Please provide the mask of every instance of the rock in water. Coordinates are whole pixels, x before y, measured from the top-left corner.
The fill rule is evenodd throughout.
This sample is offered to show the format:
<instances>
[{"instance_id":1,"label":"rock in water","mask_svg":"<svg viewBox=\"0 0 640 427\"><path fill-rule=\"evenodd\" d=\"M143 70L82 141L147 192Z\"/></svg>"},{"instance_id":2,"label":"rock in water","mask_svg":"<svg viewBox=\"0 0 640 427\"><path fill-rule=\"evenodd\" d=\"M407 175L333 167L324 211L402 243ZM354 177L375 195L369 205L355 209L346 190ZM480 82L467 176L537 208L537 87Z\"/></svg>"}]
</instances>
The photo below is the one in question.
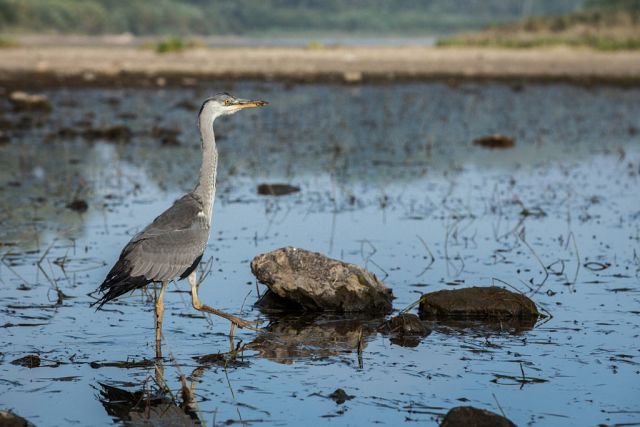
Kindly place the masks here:
<instances>
[{"instance_id":1,"label":"rock in water","mask_svg":"<svg viewBox=\"0 0 640 427\"><path fill-rule=\"evenodd\" d=\"M420 342L422 338L430 334L431 332L416 315L405 313L391 318L378 327L377 331L391 336L390 340L392 343L407 347L416 347Z\"/></svg>"},{"instance_id":2,"label":"rock in water","mask_svg":"<svg viewBox=\"0 0 640 427\"><path fill-rule=\"evenodd\" d=\"M0 410L0 426L5 427L34 427L34 424L14 413L9 411Z\"/></svg>"},{"instance_id":3,"label":"rock in water","mask_svg":"<svg viewBox=\"0 0 640 427\"><path fill-rule=\"evenodd\" d=\"M47 112L52 110L51 105L48 99L45 95L37 94L30 94L20 91L15 91L10 94L9 99L16 111L33 111L37 110Z\"/></svg>"},{"instance_id":4,"label":"rock in water","mask_svg":"<svg viewBox=\"0 0 640 427\"><path fill-rule=\"evenodd\" d=\"M516 427L515 424L506 418L492 412L468 406L464 407L463 406L453 408L448 412L439 427Z\"/></svg>"},{"instance_id":5,"label":"rock in water","mask_svg":"<svg viewBox=\"0 0 640 427\"><path fill-rule=\"evenodd\" d=\"M257 190L258 195L275 196L280 196L295 193L300 191L299 187L287 184L275 183L277 184L265 184L267 183L258 185Z\"/></svg>"},{"instance_id":6,"label":"rock in water","mask_svg":"<svg viewBox=\"0 0 640 427\"><path fill-rule=\"evenodd\" d=\"M412 314L408 314L404 313L394 317L384 322L377 330L384 333L403 335L416 336L426 336L429 332L427 328L422 323L418 317Z\"/></svg>"},{"instance_id":7,"label":"rock in water","mask_svg":"<svg viewBox=\"0 0 640 427\"><path fill-rule=\"evenodd\" d=\"M515 145L515 140L512 138L504 135L498 134L487 136L473 140L473 144L476 145L491 149L504 149L513 148Z\"/></svg>"},{"instance_id":8,"label":"rock in water","mask_svg":"<svg viewBox=\"0 0 640 427\"><path fill-rule=\"evenodd\" d=\"M443 290L422 295L419 310L419 316L424 319L437 319L441 318L458 319L483 319L496 320L519 319L535 319L540 315L534 302L526 296L497 287L472 287L463 289L449 290Z\"/></svg>"},{"instance_id":9,"label":"rock in water","mask_svg":"<svg viewBox=\"0 0 640 427\"><path fill-rule=\"evenodd\" d=\"M41 365L41 361L39 356L37 355L28 355L21 358L12 361L11 364L15 365L22 366L29 368L35 368L40 366Z\"/></svg>"},{"instance_id":10,"label":"rock in water","mask_svg":"<svg viewBox=\"0 0 640 427\"><path fill-rule=\"evenodd\" d=\"M349 400L353 399L355 396L350 395L345 392L342 388L338 388L331 394L328 397L333 400L338 404L342 404Z\"/></svg>"},{"instance_id":11,"label":"rock in water","mask_svg":"<svg viewBox=\"0 0 640 427\"><path fill-rule=\"evenodd\" d=\"M291 247L286 247L256 256L251 263L252 272L260 282L265 284L278 296L296 303L305 309L315 311L360 312L375 314L385 314L391 311L393 294L376 276L359 266L332 259L318 253Z\"/></svg>"}]
</instances>

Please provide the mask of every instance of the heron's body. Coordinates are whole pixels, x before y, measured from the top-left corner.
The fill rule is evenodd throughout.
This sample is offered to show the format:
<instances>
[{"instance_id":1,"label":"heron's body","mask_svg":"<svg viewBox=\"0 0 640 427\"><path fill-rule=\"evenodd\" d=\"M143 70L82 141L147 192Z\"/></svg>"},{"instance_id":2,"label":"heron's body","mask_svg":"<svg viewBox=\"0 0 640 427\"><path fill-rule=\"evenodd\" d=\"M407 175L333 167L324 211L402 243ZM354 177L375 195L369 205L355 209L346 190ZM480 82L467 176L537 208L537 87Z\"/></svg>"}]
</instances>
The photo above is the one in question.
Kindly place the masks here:
<instances>
[{"instance_id":1,"label":"heron's body","mask_svg":"<svg viewBox=\"0 0 640 427\"><path fill-rule=\"evenodd\" d=\"M213 204L215 196L216 176L218 156L213 128L213 124L216 118L222 115L231 114L243 108L266 105L261 101L248 101L236 99L226 94L220 94L204 102L199 114L199 122L202 146L202 164L197 184L193 191L176 200L173 205L161 214L150 224L132 238L122 251L119 258L98 290L103 294L99 300L94 303L100 308L106 303L122 295L145 286L153 282L162 283L162 288L156 308L157 332L157 342L160 338L159 331L162 321L162 297L167 283L177 279L189 278L192 289L193 304L196 309L210 312L225 317L241 327L247 327L249 323L201 304L197 295L197 286L194 272L202 257L210 234Z\"/></svg>"},{"instance_id":2,"label":"heron's body","mask_svg":"<svg viewBox=\"0 0 640 427\"><path fill-rule=\"evenodd\" d=\"M122 295L153 282L169 282L176 279L183 279L193 272L201 259L208 240L210 227L210 218L205 217L203 200L196 194L190 193L179 199L142 231L134 236L122 251L119 258L98 290L104 293L98 303L98 307Z\"/></svg>"}]
</instances>

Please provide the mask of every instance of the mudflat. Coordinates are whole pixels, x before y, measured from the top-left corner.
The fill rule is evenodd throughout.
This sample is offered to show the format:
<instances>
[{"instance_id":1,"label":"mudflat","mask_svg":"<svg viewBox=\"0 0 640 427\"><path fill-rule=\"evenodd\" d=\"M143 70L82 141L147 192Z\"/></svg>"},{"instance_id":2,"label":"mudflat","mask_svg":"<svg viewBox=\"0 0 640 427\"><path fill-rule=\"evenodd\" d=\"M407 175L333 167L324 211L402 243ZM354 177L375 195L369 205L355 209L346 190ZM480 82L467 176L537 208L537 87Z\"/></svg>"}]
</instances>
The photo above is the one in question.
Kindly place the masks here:
<instances>
[{"instance_id":1,"label":"mudflat","mask_svg":"<svg viewBox=\"0 0 640 427\"><path fill-rule=\"evenodd\" d=\"M361 82L450 79L557 81L584 83L639 85L640 81L640 51L605 52L579 48L557 47L551 48L515 49L413 46L400 47L392 46L375 47L361 46L308 48L304 47L228 47L198 48L169 53L158 53L154 50L131 46L26 46L0 49L0 84L16 86L85 85L189 85L203 79L249 79L287 81L331 81L353 83Z\"/></svg>"}]
</instances>

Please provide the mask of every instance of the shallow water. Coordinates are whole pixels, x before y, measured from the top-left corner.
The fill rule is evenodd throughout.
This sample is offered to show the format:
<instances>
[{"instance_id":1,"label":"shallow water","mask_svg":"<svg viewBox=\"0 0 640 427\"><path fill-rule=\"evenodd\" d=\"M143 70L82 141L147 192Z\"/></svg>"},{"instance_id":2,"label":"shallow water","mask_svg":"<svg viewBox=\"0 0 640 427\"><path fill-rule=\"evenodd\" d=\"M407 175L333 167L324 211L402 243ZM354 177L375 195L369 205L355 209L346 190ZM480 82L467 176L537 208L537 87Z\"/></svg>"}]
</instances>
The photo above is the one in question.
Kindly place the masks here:
<instances>
[{"instance_id":1,"label":"shallow water","mask_svg":"<svg viewBox=\"0 0 640 427\"><path fill-rule=\"evenodd\" d=\"M200 316L191 309L186 282L172 286L166 298L163 377L179 402L181 373L194 385L197 415L203 423L370 425L406 422L434 425L453 406L470 405L505 414L518 425L640 424L640 304L640 130L640 89L584 88L561 85L464 84L457 87L436 83L369 86L291 85L243 82L230 87L154 90L51 90L52 114L15 113L2 103L2 118L12 142L0 146L0 346L0 409L10 408L38 425L108 425L137 417L115 404L101 384L133 392L156 388L153 363L125 367L108 363L154 358L151 294L135 293L97 313L89 307L91 296L131 235L194 184L199 166L199 144L195 126L198 101L217 89L270 101L269 107L225 118L216 124L221 161L212 235L204 260L213 257L213 267L199 290L202 301L250 319L263 319L266 332L236 331L235 343L248 344L237 360L222 364L200 362L193 357L230 351L228 322ZM429 323L432 332L413 347L399 346L375 331L376 320L337 316L314 318L262 314L253 304L266 288L256 285L248 265L253 255L291 244L366 266L394 290L396 311L410 305L424 292L495 283L530 295L551 317L531 328ZM125 123L133 133L129 142L89 141L57 131ZM472 145L472 139L498 132L516 137L515 149L491 150ZM302 187L299 193L281 197L257 196L256 185L265 182L285 182ZM151 414L170 423L194 424L168 399ZM180 146L163 145L150 133L153 126L179 129ZM41 367L29 368L9 363L30 354L41 355ZM326 397L339 387L355 397L340 405ZM82 214L65 207L74 198L86 200L90 208ZM357 351L360 336L365 344L360 358Z\"/></svg>"}]
</instances>

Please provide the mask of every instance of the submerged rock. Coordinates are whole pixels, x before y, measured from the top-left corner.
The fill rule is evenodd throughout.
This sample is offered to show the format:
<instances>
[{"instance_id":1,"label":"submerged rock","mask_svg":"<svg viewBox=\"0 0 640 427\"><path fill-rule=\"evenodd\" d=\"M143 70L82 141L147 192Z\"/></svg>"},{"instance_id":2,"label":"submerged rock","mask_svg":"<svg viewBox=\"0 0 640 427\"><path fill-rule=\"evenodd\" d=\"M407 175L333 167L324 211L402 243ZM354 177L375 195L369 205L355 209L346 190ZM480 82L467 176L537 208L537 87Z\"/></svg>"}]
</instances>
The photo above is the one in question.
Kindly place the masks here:
<instances>
[{"instance_id":1,"label":"submerged rock","mask_svg":"<svg viewBox=\"0 0 640 427\"><path fill-rule=\"evenodd\" d=\"M378 327L378 331L382 333L391 335L390 341L395 344L407 347L415 347L420 343L420 339L429 335L431 331L427 328L417 316L413 314L404 313L391 318Z\"/></svg>"},{"instance_id":2,"label":"submerged rock","mask_svg":"<svg viewBox=\"0 0 640 427\"><path fill-rule=\"evenodd\" d=\"M51 105L48 99L45 95L37 94L30 94L20 91L15 91L10 94L9 99L16 111L51 111Z\"/></svg>"},{"instance_id":3,"label":"submerged rock","mask_svg":"<svg viewBox=\"0 0 640 427\"><path fill-rule=\"evenodd\" d=\"M471 287L462 289L437 291L423 295L419 306L419 314L422 319L436 319L440 318L459 319L488 319L497 320L520 319L535 319L540 316L534 302L526 296L497 287Z\"/></svg>"},{"instance_id":4,"label":"submerged rock","mask_svg":"<svg viewBox=\"0 0 640 427\"><path fill-rule=\"evenodd\" d=\"M127 126L121 125L115 125L113 126L108 126L97 128L89 128L82 131L81 136L90 141L99 140L122 142L128 142L134 134Z\"/></svg>"},{"instance_id":5,"label":"submerged rock","mask_svg":"<svg viewBox=\"0 0 640 427\"><path fill-rule=\"evenodd\" d=\"M8 133L4 132L6 131L0 130L0 145L7 144L10 142L10 138L8 134Z\"/></svg>"},{"instance_id":6,"label":"submerged rock","mask_svg":"<svg viewBox=\"0 0 640 427\"><path fill-rule=\"evenodd\" d=\"M21 358L12 361L11 364L15 365L22 366L29 368L33 368L38 367L41 365L41 361L39 356L37 355L28 355Z\"/></svg>"},{"instance_id":7,"label":"submerged rock","mask_svg":"<svg viewBox=\"0 0 640 427\"><path fill-rule=\"evenodd\" d=\"M448 412L439 427L515 427L514 423L504 417L489 411L468 406L454 407Z\"/></svg>"},{"instance_id":8,"label":"submerged rock","mask_svg":"<svg viewBox=\"0 0 640 427\"><path fill-rule=\"evenodd\" d=\"M181 144L181 143L178 137L180 133L180 130L176 128L165 128L157 126L153 128L151 133L153 137L159 139L162 145L177 146Z\"/></svg>"},{"instance_id":9,"label":"submerged rock","mask_svg":"<svg viewBox=\"0 0 640 427\"><path fill-rule=\"evenodd\" d=\"M87 212L88 208L88 204L85 200L81 199L74 199L66 205L67 208L74 211L81 213Z\"/></svg>"},{"instance_id":10,"label":"submerged rock","mask_svg":"<svg viewBox=\"0 0 640 427\"><path fill-rule=\"evenodd\" d=\"M502 149L513 148L515 145L515 140L512 138L504 135L498 134L487 136L479 138L473 141L473 144L492 149Z\"/></svg>"},{"instance_id":11,"label":"submerged rock","mask_svg":"<svg viewBox=\"0 0 640 427\"><path fill-rule=\"evenodd\" d=\"M271 291L281 298L291 301L305 309L313 311L358 312L377 314L384 314L392 311L392 291L388 288L373 274L359 266L332 259L318 253L292 247L286 247L256 256L251 263L251 270L258 280L268 286Z\"/></svg>"},{"instance_id":12,"label":"submerged rock","mask_svg":"<svg viewBox=\"0 0 640 427\"><path fill-rule=\"evenodd\" d=\"M349 400L353 399L355 396L347 394L342 388L338 388L332 393L328 396L329 398L333 400L338 404L342 404Z\"/></svg>"},{"instance_id":13,"label":"submerged rock","mask_svg":"<svg viewBox=\"0 0 640 427\"><path fill-rule=\"evenodd\" d=\"M6 411L0 410L0 426L5 427L34 427L34 424L33 424L24 418L10 411Z\"/></svg>"},{"instance_id":14,"label":"submerged rock","mask_svg":"<svg viewBox=\"0 0 640 427\"><path fill-rule=\"evenodd\" d=\"M260 184L257 188L257 193L260 195L274 196L278 196L290 194L301 191L299 187L286 184Z\"/></svg>"}]
</instances>

